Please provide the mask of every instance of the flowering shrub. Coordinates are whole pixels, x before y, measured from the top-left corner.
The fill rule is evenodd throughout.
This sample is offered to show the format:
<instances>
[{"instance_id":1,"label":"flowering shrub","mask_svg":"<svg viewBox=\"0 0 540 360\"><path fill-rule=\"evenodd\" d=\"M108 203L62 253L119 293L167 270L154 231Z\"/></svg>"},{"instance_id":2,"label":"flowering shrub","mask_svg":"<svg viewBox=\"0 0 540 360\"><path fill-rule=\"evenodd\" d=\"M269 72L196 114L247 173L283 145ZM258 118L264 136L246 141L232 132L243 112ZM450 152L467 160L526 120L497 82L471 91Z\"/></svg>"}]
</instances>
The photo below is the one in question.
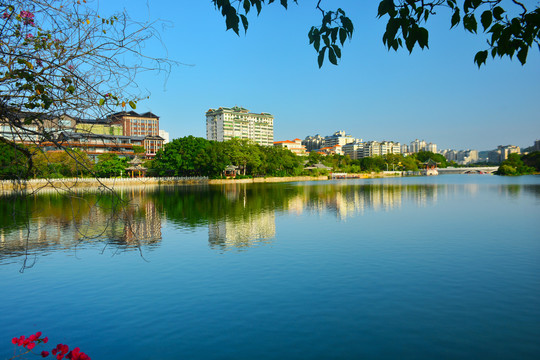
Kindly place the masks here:
<instances>
[{"instance_id":1,"label":"flowering shrub","mask_svg":"<svg viewBox=\"0 0 540 360\"><path fill-rule=\"evenodd\" d=\"M80 348L77 347L71 350L70 350L68 345L63 344L59 344L50 351L41 351L40 355L44 358L49 356L51 353L57 360L61 360L65 358L71 360L90 360L90 357L86 354L80 351ZM31 351L35 348L36 344L46 344L48 341L48 337L41 338L42 332L36 332L38 333L28 336L30 337L20 336L19 338L15 337L12 339L12 343L27 350L27 351L13 357L12 359L28 353L34 353Z\"/></svg>"},{"instance_id":2,"label":"flowering shrub","mask_svg":"<svg viewBox=\"0 0 540 360\"><path fill-rule=\"evenodd\" d=\"M28 11L23 11L25 10L21 11L19 16L25 25L29 25L34 26L34 14Z\"/></svg>"}]
</instances>

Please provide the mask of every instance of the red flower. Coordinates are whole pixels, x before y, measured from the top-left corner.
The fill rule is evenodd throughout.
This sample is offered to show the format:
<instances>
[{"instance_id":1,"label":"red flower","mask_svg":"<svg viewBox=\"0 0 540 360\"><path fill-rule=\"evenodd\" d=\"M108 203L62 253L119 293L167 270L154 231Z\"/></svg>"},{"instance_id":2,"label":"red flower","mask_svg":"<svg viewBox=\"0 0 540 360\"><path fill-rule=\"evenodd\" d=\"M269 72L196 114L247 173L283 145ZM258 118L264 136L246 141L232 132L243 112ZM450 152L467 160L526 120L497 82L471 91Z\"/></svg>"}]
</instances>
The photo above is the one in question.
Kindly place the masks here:
<instances>
[{"instance_id":1,"label":"red flower","mask_svg":"<svg viewBox=\"0 0 540 360\"><path fill-rule=\"evenodd\" d=\"M41 354L42 357L47 357L49 354L49 352L47 351L42 351Z\"/></svg>"},{"instance_id":2,"label":"red flower","mask_svg":"<svg viewBox=\"0 0 540 360\"><path fill-rule=\"evenodd\" d=\"M36 338L38 338L43 334L41 333L43 332L39 331L35 334Z\"/></svg>"},{"instance_id":3,"label":"red flower","mask_svg":"<svg viewBox=\"0 0 540 360\"><path fill-rule=\"evenodd\" d=\"M27 349L31 350L35 347L35 343L32 342L27 345Z\"/></svg>"},{"instance_id":4,"label":"red flower","mask_svg":"<svg viewBox=\"0 0 540 360\"><path fill-rule=\"evenodd\" d=\"M17 344L18 342L18 338L14 337L12 340L13 345L14 344Z\"/></svg>"},{"instance_id":5,"label":"red flower","mask_svg":"<svg viewBox=\"0 0 540 360\"><path fill-rule=\"evenodd\" d=\"M28 339L31 341L35 341L37 337L35 337L37 336L33 334L31 335L30 335Z\"/></svg>"},{"instance_id":6,"label":"red flower","mask_svg":"<svg viewBox=\"0 0 540 360\"><path fill-rule=\"evenodd\" d=\"M48 337L44 337L46 338L43 338L43 343L47 343L48 341Z\"/></svg>"}]
</instances>

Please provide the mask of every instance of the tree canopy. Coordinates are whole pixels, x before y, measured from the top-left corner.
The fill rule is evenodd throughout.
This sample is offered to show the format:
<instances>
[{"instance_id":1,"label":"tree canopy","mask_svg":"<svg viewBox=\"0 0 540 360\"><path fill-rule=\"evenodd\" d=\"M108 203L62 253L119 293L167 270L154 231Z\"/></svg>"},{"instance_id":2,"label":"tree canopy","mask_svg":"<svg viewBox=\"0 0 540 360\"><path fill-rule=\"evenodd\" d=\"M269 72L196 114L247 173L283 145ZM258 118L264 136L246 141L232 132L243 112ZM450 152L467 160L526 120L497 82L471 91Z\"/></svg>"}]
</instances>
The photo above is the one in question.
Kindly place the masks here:
<instances>
[{"instance_id":1,"label":"tree canopy","mask_svg":"<svg viewBox=\"0 0 540 360\"><path fill-rule=\"evenodd\" d=\"M154 23L138 23L131 20L125 12L105 17L98 14L97 7L87 4L87 0L8 0L0 3L0 142L9 143L30 157L23 147L16 144L23 141L38 144L51 141L59 149L64 148L58 140L59 133L67 128L63 122L65 117L91 119L100 119L113 112L126 107L135 108L137 101L146 96L136 86L135 77L137 73L149 70L168 70L172 64L170 60L155 57L144 53L143 48L146 41L159 36Z\"/></svg>"},{"instance_id":2,"label":"tree canopy","mask_svg":"<svg viewBox=\"0 0 540 360\"><path fill-rule=\"evenodd\" d=\"M396 51L403 46L410 52L417 46L423 49L429 47L429 31L427 27L428 20L445 8L450 10L449 24L452 29L461 23L464 29L476 35L481 30L486 38L487 48L479 50L474 57L474 61L479 67L486 63L488 56L513 58L514 54L521 64L525 64L530 50L536 43L540 51L540 10L537 4L532 9L528 9L524 2L513 0L379 0L377 16L384 19L387 23L382 39L385 46ZM343 9L329 10L324 9L323 0L313 1L316 10L321 13L321 24L310 28L307 37L317 53L318 66L322 67L325 57L335 66L341 57L341 50L347 40L351 40L354 30L354 25ZM249 25L247 15L255 10L259 16L263 6L278 2L274 0L211 0L225 18L226 27L239 34L240 24L246 32ZM279 0L280 5L287 9L290 3L298 3L297 0Z\"/></svg>"}]
</instances>

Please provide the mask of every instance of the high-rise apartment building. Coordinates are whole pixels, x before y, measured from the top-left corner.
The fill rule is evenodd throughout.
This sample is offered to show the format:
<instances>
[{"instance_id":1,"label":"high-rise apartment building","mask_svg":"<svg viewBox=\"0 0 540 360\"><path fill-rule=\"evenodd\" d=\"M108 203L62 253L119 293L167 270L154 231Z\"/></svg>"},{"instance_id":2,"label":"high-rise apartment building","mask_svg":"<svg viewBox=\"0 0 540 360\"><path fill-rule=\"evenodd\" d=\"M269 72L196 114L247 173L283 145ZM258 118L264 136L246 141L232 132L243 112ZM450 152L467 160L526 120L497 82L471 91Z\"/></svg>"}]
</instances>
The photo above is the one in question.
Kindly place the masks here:
<instances>
[{"instance_id":1,"label":"high-rise apartment building","mask_svg":"<svg viewBox=\"0 0 540 360\"><path fill-rule=\"evenodd\" d=\"M328 136L326 136L324 140L324 146L322 147L332 147L336 145L341 145L341 146L345 145L349 143L352 143L357 141L357 139L352 137L352 136L345 133L345 131L338 131L333 134L334 135ZM358 141L362 141L361 139Z\"/></svg>"},{"instance_id":2,"label":"high-rise apartment building","mask_svg":"<svg viewBox=\"0 0 540 360\"><path fill-rule=\"evenodd\" d=\"M323 137L318 134L317 134L313 136L308 136L303 140L302 141L302 145L306 146L306 151L310 152L314 150L317 150L323 147L324 147L324 137Z\"/></svg>"},{"instance_id":3,"label":"high-rise apartment building","mask_svg":"<svg viewBox=\"0 0 540 360\"><path fill-rule=\"evenodd\" d=\"M217 141L227 141L235 138L252 140L260 145L267 146L273 146L273 125L274 117L268 113L252 113L247 109L236 106L231 108L227 108L221 107L217 109L209 109L206 113L206 125L207 139Z\"/></svg>"},{"instance_id":4,"label":"high-rise apartment building","mask_svg":"<svg viewBox=\"0 0 540 360\"><path fill-rule=\"evenodd\" d=\"M362 142L352 142L354 143L349 143L345 145L343 145L342 150L344 155L348 155L350 158L354 160L362 158L363 156L364 143Z\"/></svg>"}]
</instances>

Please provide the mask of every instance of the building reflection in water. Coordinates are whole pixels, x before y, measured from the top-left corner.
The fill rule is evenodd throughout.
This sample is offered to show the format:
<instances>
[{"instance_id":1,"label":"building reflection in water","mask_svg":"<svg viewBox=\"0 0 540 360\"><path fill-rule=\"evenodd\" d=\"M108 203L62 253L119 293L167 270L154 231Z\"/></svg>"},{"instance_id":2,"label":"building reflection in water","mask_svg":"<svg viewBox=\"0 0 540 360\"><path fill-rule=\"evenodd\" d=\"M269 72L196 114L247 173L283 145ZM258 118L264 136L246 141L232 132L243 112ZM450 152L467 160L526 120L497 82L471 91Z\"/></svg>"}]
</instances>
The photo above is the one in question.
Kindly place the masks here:
<instances>
[{"instance_id":1,"label":"building reflection in water","mask_svg":"<svg viewBox=\"0 0 540 360\"><path fill-rule=\"evenodd\" d=\"M215 222L210 222L208 226L209 243L211 247L223 250L232 248L239 249L250 247L257 245L270 243L275 236L276 231L275 226L275 211L261 211L260 213L254 214L248 214L241 219L227 220L222 220Z\"/></svg>"},{"instance_id":2,"label":"building reflection in water","mask_svg":"<svg viewBox=\"0 0 540 360\"><path fill-rule=\"evenodd\" d=\"M162 227L165 219L174 226L191 230L203 227L208 227L208 244L214 250L240 250L274 241L276 234L276 212L300 215L313 213L330 214L342 221L370 212L389 211L401 207L405 204L424 207L437 202L439 196L451 196L458 191L474 197L479 190L478 185L443 185L361 184L344 181L312 184L273 184L253 185L239 184L215 187L157 189L123 189L115 198L108 194L85 194L77 197L52 194L11 201L2 198L0 205L0 264L5 258L84 246L112 246L114 250L150 249L159 245L162 239ZM515 196L522 190L538 192L538 187L527 187L494 186L493 190Z\"/></svg>"},{"instance_id":3,"label":"building reflection in water","mask_svg":"<svg viewBox=\"0 0 540 360\"><path fill-rule=\"evenodd\" d=\"M38 254L44 254L52 251L72 249L90 246L113 247L113 251L121 251L137 249L142 246L150 249L161 241L161 216L153 201L149 200L144 191L131 189L114 196L110 194L88 194L74 198L57 194L50 194L29 198L27 210L16 205L9 208L3 204L3 212L11 211L15 219L10 225L0 227L0 263L7 258ZM33 215L26 218L26 212Z\"/></svg>"},{"instance_id":4,"label":"building reflection in water","mask_svg":"<svg viewBox=\"0 0 540 360\"><path fill-rule=\"evenodd\" d=\"M432 185L409 186L399 185L362 185L331 184L303 188L303 191L288 200L286 211L299 215L305 211L322 213L327 212L333 213L341 220L360 215L367 211L388 211L401 207L403 201L412 202L419 206L424 206L437 201L437 196L440 186Z\"/></svg>"}]
</instances>

